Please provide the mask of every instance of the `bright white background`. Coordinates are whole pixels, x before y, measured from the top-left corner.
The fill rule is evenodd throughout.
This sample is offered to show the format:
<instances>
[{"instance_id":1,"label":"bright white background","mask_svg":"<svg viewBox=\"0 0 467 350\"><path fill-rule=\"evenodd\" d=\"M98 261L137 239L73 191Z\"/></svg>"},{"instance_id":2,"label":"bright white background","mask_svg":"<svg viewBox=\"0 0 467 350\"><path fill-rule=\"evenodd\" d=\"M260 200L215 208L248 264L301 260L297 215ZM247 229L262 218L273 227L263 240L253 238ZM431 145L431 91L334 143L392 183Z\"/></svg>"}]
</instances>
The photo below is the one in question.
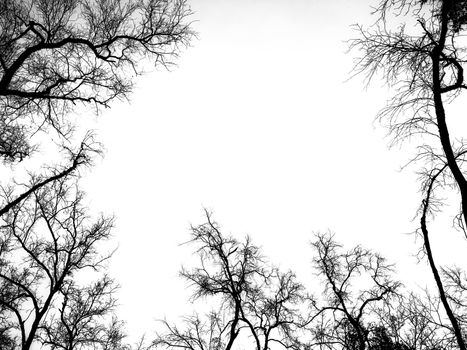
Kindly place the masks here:
<instances>
[{"instance_id":1,"label":"bright white background","mask_svg":"<svg viewBox=\"0 0 467 350\"><path fill-rule=\"evenodd\" d=\"M417 228L417 219L412 222L421 199L413 170L398 171L411 155L405 148L388 150L389 139L385 137L386 130L373 120L375 115L391 93L378 80L365 91L361 76L347 82L355 53L348 53L345 41L356 35L349 26L354 23L371 23L369 1L269 0L190 0L198 38L181 56L172 71L159 70L140 77L130 103L117 103L97 119L98 136L107 149L105 158L84 178L92 209L116 214L115 242L119 247L111 265L111 272L120 283L120 309L132 335L153 331L157 325L154 320L166 317L171 320L190 311L187 286L177 275L181 265L194 262L189 246L178 246L189 238L189 226L204 223L203 208L211 210L223 229L239 238L249 234L273 263L296 271L300 279L308 285L317 284L311 269L311 250L309 245L313 232L331 230L346 247L360 244L378 251L397 263L401 278L408 279L415 270L418 243L410 232ZM414 275L411 281L422 287L431 282ZM418 269L428 270L423 262Z\"/></svg>"}]
</instances>

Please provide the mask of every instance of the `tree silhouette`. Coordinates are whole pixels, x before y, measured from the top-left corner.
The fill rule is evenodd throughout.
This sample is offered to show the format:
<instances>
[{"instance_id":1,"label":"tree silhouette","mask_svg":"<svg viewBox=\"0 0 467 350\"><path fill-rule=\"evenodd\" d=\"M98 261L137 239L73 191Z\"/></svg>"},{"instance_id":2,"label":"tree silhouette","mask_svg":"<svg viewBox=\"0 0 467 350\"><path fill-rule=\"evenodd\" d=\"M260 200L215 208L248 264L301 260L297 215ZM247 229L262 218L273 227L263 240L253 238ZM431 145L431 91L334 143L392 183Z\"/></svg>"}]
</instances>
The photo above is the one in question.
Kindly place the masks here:
<instances>
[{"instance_id":1,"label":"tree silhouette","mask_svg":"<svg viewBox=\"0 0 467 350\"><path fill-rule=\"evenodd\" d=\"M317 298L306 292L303 286L291 272L283 273L266 263L257 246L252 245L248 237L243 243L232 237L222 235L219 227L208 214L208 223L192 228L192 239L190 243L196 245L196 253L200 259L199 266L192 269L183 269L180 275L194 287L193 301L200 299L214 310L183 317L179 325L163 320L163 331L158 333L148 348L185 349L200 350L235 349L245 347L261 350L275 349L316 350L443 350L459 348L453 331L446 323L441 298L428 293L421 295L406 290L401 283L394 279L395 268L378 254L359 246L346 250L337 242L332 234L317 234L313 243L315 272L314 285L322 290L322 298ZM456 306L456 312L465 307L465 278L457 269L442 272L450 275L449 297Z\"/></svg>"},{"instance_id":2,"label":"tree silhouette","mask_svg":"<svg viewBox=\"0 0 467 350\"><path fill-rule=\"evenodd\" d=\"M126 98L131 91L133 83L132 77L140 72L140 59L145 58L154 60L158 64L167 66L178 53L180 46L187 45L192 33L185 21L190 12L184 0L129 0L51 0L5 0L0 5L0 127L3 131L0 138L0 156L7 161L20 160L29 155L34 148L31 144L31 136L42 130L55 131L58 136L67 139L73 130L68 114L73 111L77 104L92 105L97 109L109 106L112 100Z\"/></svg>"},{"instance_id":3,"label":"tree silhouette","mask_svg":"<svg viewBox=\"0 0 467 350\"><path fill-rule=\"evenodd\" d=\"M429 237L428 218L438 210L442 201L437 193L454 188L460 193L460 211L457 217L457 227L466 233L467 213L467 181L465 175L465 156L467 148L464 140L451 137L452 130L448 129L446 103L452 102L467 86L464 81L465 48L461 39L465 30L467 1L441 0L382 0L374 12L379 18L371 29L357 28L361 37L351 41L351 47L360 50L361 55L356 64L356 73L365 73L369 81L380 72L389 85L395 87L396 94L378 116L387 123L396 143L418 135L420 142L417 153L412 161L423 162L423 168L420 173L424 198L420 209L420 231L424 244L424 252L427 258L444 308L460 349L467 349L462 328L444 284L443 277L436 265ZM391 31L391 26L393 22L406 24Z\"/></svg>"},{"instance_id":4,"label":"tree silhouette","mask_svg":"<svg viewBox=\"0 0 467 350\"><path fill-rule=\"evenodd\" d=\"M17 197L4 196L0 216L4 215L35 191L51 183L76 173L85 164L89 164L84 152L90 143L95 144L89 132L82 140L80 151L74 151L75 131L79 126L71 115L79 105L90 106L97 112L104 107L109 107L114 100L127 98L132 90L134 77L142 72L144 60L152 60L158 66L169 66L178 54L182 46L186 46L193 35L186 18L192 13L184 0L7 0L0 3L0 157L3 163L12 164L30 156L44 140L44 135L60 146L61 151L69 156L69 164L65 166L49 164L42 174L29 170L32 178L28 188L21 186L23 193L17 193ZM9 185L5 192L19 192Z\"/></svg>"},{"instance_id":5,"label":"tree silhouette","mask_svg":"<svg viewBox=\"0 0 467 350\"><path fill-rule=\"evenodd\" d=\"M313 258L318 277L322 278L324 301L323 305L315 304L316 312L310 321L310 330L313 334L312 343L317 346L324 346L331 349L340 348L365 350L371 342L370 337L372 328L370 320L376 305L390 302L396 295L401 283L392 279L393 266L387 263L383 257L359 246L347 251L342 251L342 246L336 242L332 234L316 234L316 240L312 244L317 256Z\"/></svg>"},{"instance_id":6,"label":"tree silhouette","mask_svg":"<svg viewBox=\"0 0 467 350\"><path fill-rule=\"evenodd\" d=\"M109 276L99 273L110 254L98 254L110 236L113 219L102 216L92 221L83 202L84 194L77 188L80 170L91 165L95 156L101 153L101 146L89 131L75 148L75 131L79 126L71 114L85 111L78 106L91 107L96 112L110 105L116 99L126 99L132 90L134 77L144 71L144 61L152 61L158 66L169 66L193 35L186 18L192 13L184 0L7 0L0 3L0 157L3 165L11 165L32 155L46 136L59 146L62 155L66 155L66 162L48 165L41 170L28 171L29 181L13 180L10 185L1 184L0 196L0 349L31 349L37 345L49 349L83 350L88 349L116 350L130 348L125 342L124 324L114 315L116 283ZM80 282L81 271L95 271L97 279L91 282ZM147 348L142 340L135 348Z\"/></svg>"},{"instance_id":7,"label":"tree silhouette","mask_svg":"<svg viewBox=\"0 0 467 350\"><path fill-rule=\"evenodd\" d=\"M204 317L197 314L184 320L185 327L181 329L164 321L166 332L162 334L154 341L154 345L169 348L202 349L233 349L238 339L241 344L246 341L256 350L268 350L273 342L289 349L294 344L289 335L305 321L301 315L300 306L307 298L302 285L296 281L295 275L290 272L283 273L276 268L267 265L258 247L253 245L248 237L242 242L222 234L217 223L212 220L210 214L206 213L208 223L192 228L192 238L190 243L197 246L196 252L200 259L200 267L189 270L184 268L180 275L194 287L193 299L208 298L219 301L218 308Z\"/></svg>"},{"instance_id":8,"label":"tree silhouette","mask_svg":"<svg viewBox=\"0 0 467 350\"><path fill-rule=\"evenodd\" d=\"M30 349L34 343L50 345L52 349L83 349L85 345L107 341L112 342L119 324L114 321L109 328L102 323L111 315L115 302L114 296L115 284L109 277L104 276L87 286L78 284L77 279L80 272L88 270L99 272L111 254L100 254L101 244L109 239L114 219L101 216L91 222L83 202L85 196L77 187L73 178L65 178L50 183L31 193L19 204L9 211L4 217L5 223L1 226L0 237L1 254L0 263L0 318L6 322L2 324L3 339L14 341L16 347L26 350Z\"/></svg>"}]
</instances>

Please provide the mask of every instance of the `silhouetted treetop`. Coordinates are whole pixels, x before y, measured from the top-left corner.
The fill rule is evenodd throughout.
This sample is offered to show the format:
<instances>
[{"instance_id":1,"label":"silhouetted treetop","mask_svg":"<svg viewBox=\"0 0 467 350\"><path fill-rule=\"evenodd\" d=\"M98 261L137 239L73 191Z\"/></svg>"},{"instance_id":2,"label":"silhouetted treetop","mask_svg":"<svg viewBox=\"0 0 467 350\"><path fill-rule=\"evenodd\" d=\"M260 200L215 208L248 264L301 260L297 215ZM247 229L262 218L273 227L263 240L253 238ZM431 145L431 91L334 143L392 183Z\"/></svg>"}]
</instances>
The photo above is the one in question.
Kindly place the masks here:
<instances>
[{"instance_id":1,"label":"silhouetted treetop","mask_svg":"<svg viewBox=\"0 0 467 350\"><path fill-rule=\"evenodd\" d=\"M159 333L153 343L156 348L201 350L214 349L234 350L238 348L238 344L248 344L249 348L257 350L264 350L276 347L293 349L297 342L292 336L298 327L305 322L302 316L302 305L308 300L303 285L297 281L295 274L290 271L283 272L267 263L258 246L253 245L249 237L241 241L229 235L222 234L220 227L212 218L210 214L206 212L207 223L192 228L190 243L196 245L196 254L200 259L198 267L190 269L182 269L181 276L190 283L194 290L192 300L205 299L213 310L204 315L196 313L192 316L184 317L182 326L163 321L165 332Z\"/></svg>"},{"instance_id":2,"label":"silhouetted treetop","mask_svg":"<svg viewBox=\"0 0 467 350\"><path fill-rule=\"evenodd\" d=\"M72 131L73 125L66 121L67 114L73 110L77 103L90 104L96 108L107 107L113 99L127 97L133 86L132 77L140 72L140 60L145 57L165 67L178 52L180 47L188 44L192 33L186 20L190 12L184 0L28 0L5 0L0 3L0 127L2 131L0 138L0 157L8 161L20 160L29 155L33 148L29 142L29 137L38 130L51 126L64 138Z\"/></svg>"},{"instance_id":3,"label":"silhouetted treetop","mask_svg":"<svg viewBox=\"0 0 467 350\"><path fill-rule=\"evenodd\" d=\"M437 266L430 241L428 222L441 212L440 208L445 200L443 191L457 190L460 210L453 218L456 226L467 238L467 176L466 161L467 145L465 139L454 134L454 128L449 127L449 119L457 110L447 109L448 105L466 89L464 71L467 60L467 49L464 38L467 21L467 2L462 0L382 0L373 12L378 16L374 25L368 28L358 26L359 37L351 42L351 47L359 49L360 54L355 67L357 73L364 73L369 81L378 73L396 92L378 116L387 123L395 141L406 140L417 134L418 147L411 161L424 164L419 171L423 196L419 212L420 218L420 227L418 231L423 239L423 249L438 289L439 297L447 316L459 349L466 350L465 331L463 323L464 310L453 297L459 293L463 284L456 280L458 274Z\"/></svg>"},{"instance_id":4,"label":"silhouetted treetop","mask_svg":"<svg viewBox=\"0 0 467 350\"><path fill-rule=\"evenodd\" d=\"M4 222L0 227L0 320L2 324L0 328L0 342L14 344L15 349L29 350L37 344L48 345L52 349L78 350L84 347L98 349L104 339L116 342L109 329L122 326L104 324L105 319L112 315L115 304L114 292L116 287L112 279L105 275L101 276L88 286L78 284L74 277L81 271L88 271L100 272L112 253L100 252L101 244L109 239L114 218L100 215L93 220L84 205L83 192L79 190L73 177L67 177L54 181L29 194L26 198L4 215Z\"/></svg>"}]
</instances>

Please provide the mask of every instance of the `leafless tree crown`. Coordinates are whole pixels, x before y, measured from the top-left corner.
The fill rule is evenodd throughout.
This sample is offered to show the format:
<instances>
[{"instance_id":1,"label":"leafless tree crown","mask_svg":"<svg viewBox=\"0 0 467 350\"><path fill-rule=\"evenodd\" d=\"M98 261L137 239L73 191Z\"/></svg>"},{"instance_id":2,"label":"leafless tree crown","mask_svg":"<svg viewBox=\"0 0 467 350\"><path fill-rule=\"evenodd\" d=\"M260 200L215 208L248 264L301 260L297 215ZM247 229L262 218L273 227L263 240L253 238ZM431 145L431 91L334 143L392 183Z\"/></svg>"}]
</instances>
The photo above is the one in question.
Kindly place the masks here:
<instances>
[{"instance_id":1,"label":"leafless tree crown","mask_svg":"<svg viewBox=\"0 0 467 350\"><path fill-rule=\"evenodd\" d=\"M7 161L20 160L29 155L34 148L30 141L31 136L39 130L55 130L62 138L69 136L74 126L69 120L69 114L78 104L91 105L97 109L109 106L114 99L126 98L133 87L133 76L140 72L140 60L148 58L162 65L168 65L178 53L181 46L187 45L192 35L187 18L190 12L185 0L27 0L5 0L0 3L0 127L0 156Z\"/></svg>"}]
</instances>

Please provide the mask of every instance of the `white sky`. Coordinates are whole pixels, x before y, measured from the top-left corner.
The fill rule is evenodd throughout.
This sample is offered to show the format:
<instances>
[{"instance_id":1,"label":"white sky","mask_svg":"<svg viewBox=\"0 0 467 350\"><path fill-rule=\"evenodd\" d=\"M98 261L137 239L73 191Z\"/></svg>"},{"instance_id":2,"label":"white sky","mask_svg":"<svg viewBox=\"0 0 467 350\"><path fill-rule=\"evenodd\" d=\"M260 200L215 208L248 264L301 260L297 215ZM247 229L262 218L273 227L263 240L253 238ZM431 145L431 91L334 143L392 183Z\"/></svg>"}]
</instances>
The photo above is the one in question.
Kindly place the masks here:
<instances>
[{"instance_id":1,"label":"white sky","mask_svg":"<svg viewBox=\"0 0 467 350\"><path fill-rule=\"evenodd\" d=\"M410 155L402 149L389 150L384 128L373 122L375 113L385 104L388 92L378 81L365 91L360 76L347 83L354 53L346 53L346 40L355 36L349 25L358 22L370 23L368 1L268 0L190 0L199 37L181 56L171 73L160 69L139 79L130 104L119 103L98 118L99 138L107 149L106 158L84 179L92 208L116 214L115 240L120 245L110 269L122 286L119 296L123 318L127 318L130 335L155 330L155 319L166 317L171 320L188 311L186 285L177 275L181 265L193 261L190 247L177 245L189 239L189 226L204 223L203 207L211 209L224 231L241 238L248 233L273 263L295 270L302 281L313 285L310 242L313 232L332 230L348 248L355 244L362 244L398 261L403 276L416 260L409 255L417 252L413 236L406 235L418 226L413 219L420 197L412 170L398 172Z\"/></svg>"}]
</instances>

